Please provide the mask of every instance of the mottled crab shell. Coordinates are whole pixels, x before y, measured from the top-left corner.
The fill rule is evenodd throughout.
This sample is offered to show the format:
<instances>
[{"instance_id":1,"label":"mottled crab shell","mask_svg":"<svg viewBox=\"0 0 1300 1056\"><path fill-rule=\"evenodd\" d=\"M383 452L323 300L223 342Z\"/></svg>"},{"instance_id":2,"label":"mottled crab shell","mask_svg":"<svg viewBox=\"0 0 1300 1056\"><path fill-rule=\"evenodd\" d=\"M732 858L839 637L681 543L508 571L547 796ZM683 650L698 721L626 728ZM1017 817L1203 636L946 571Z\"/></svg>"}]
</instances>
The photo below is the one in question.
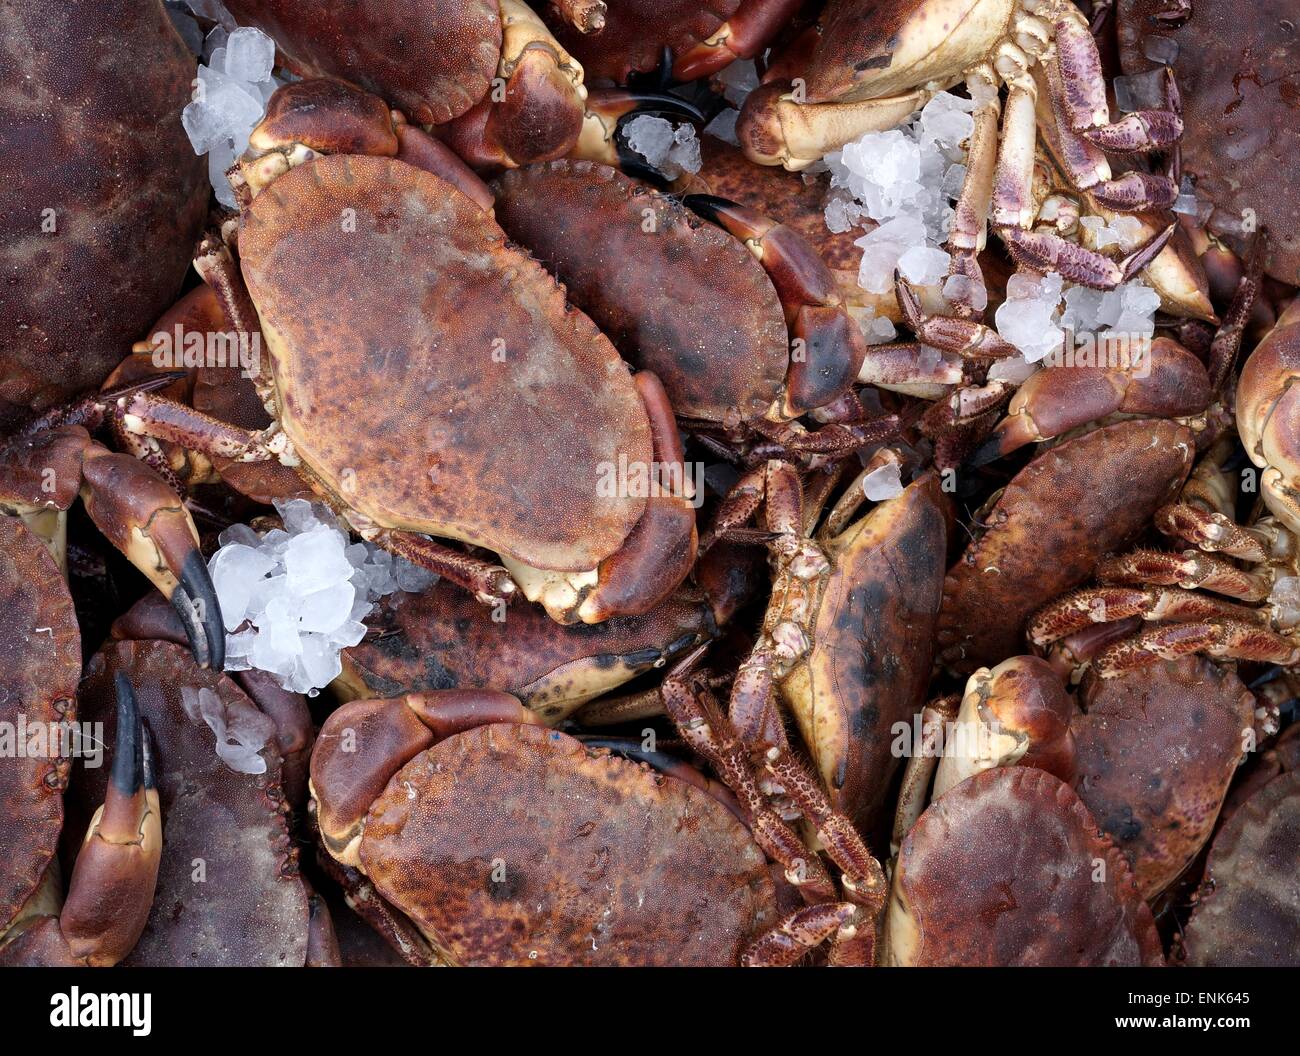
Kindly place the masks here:
<instances>
[{"instance_id":1,"label":"mottled crab shell","mask_svg":"<svg viewBox=\"0 0 1300 1056\"><path fill-rule=\"evenodd\" d=\"M589 699L609 691L716 633L707 605L675 595L643 616L615 617L597 624L561 624L549 618L541 608L520 600L511 605L506 626L493 620L491 611L463 590L442 580L420 595L401 593L389 597L371 620L380 633L344 651L342 682L353 699L460 688L490 688L512 693L549 723L563 718Z\"/></svg>"},{"instance_id":2,"label":"mottled crab shell","mask_svg":"<svg viewBox=\"0 0 1300 1056\"><path fill-rule=\"evenodd\" d=\"M1085 806L1068 786L1047 772L1032 767L998 767L969 778L948 791L926 810L903 842L895 868L887 921L888 964L931 966L1118 966L1159 965L1164 959L1151 913L1137 892L1125 859L1099 830Z\"/></svg>"},{"instance_id":3,"label":"mottled crab shell","mask_svg":"<svg viewBox=\"0 0 1300 1056\"><path fill-rule=\"evenodd\" d=\"M586 316L567 306L562 289L533 259L508 243L499 227L466 197L437 177L392 159L340 155L317 158L279 177L243 213L239 241L242 269L270 350L280 422L311 477L345 504L381 525L479 544L534 568L584 572L619 549L644 510L645 498L601 494L602 467L651 462L649 420L624 362Z\"/></svg>"},{"instance_id":4,"label":"mottled crab shell","mask_svg":"<svg viewBox=\"0 0 1300 1056\"><path fill-rule=\"evenodd\" d=\"M1180 143L1183 171L1195 177L1198 192L1217 206L1209 221L1209 229L1233 236L1241 232L1242 209L1253 209L1259 227L1268 227L1265 263L1267 272L1285 283L1300 284L1300 28L1294 5L1280 5L1274 0L1195 0L1191 16L1181 27L1152 17L1169 6L1165 0L1119 0L1117 24L1122 67L1130 75L1161 68L1172 44L1178 52L1171 62L1181 95L1185 130Z\"/></svg>"},{"instance_id":5,"label":"mottled crab shell","mask_svg":"<svg viewBox=\"0 0 1300 1056\"><path fill-rule=\"evenodd\" d=\"M1300 965L1300 877L1295 866L1300 859L1300 772L1289 772L1274 778L1241 806L1216 835L1210 852L1200 898L1183 938L1189 964L1256 967Z\"/></svg>"},{"instance_id":6,"label":"mottled crab shell","mask_svg":"<svg viewBox=\"0 0 1300 1056\"><path fill-rule=\"evenodd\" d=\"M651 71L659 66L666 46L677 56L712 36L741 5L741 0L606 0L605 25L599 32L585 34L578 31L564 19L550 16L545 2L532 5L545 15L549 27L561 45L582 64L588 82L600 77L623 85L631 73Z\"/></svg>"},{"instance_id":7,"label":"mottled crab shell","mask_svg":"<svg viewBox=\"0 0 1300 1056\"><path fill-rule=\"evenodd\" d=\"M75 696L81 669L80 634L71 596L56 563L40 540L17 519L0 515L0 612L4 613L5 630L0 635L0 721L15 729L23 716L31 730L48 729L57 723L76 720ZM0 899L0 935L38 886L55 852L63 820L63 789L68 777L68 760L9 750L0 767Z\"/></svg>"},{"instance_id":8,"label":"mottled crab shell","mask_svg":"<svg viewBox=\"0 0 1300 1056\"><path fill-rule=\"evenodd\" d=\"M937 81L947 81L990 56L997 42L1006 32L1018 0L893 0L884 4L870 0L831 0L821 18L821 33L805 76L808 103L841 102L885 98Z\"/></svg>"},{"instance_id":9,"label":"mottled crab shell","mask_svg":"<svg viewBox=\"0 0 1300 1056\"><path fill-rule=\"evenodd\" d=\"M274 725L227 676L197 667L183 646L157 641L121 641L107 646L89 662L79 698L82 721L104 722L106 743L115 743L114 675L123 671L134 685L142 717L152 739L163 823L163 848L154 903L146 928L124 966L302 966L306 960L309 912L307 892L299 876L280 780L281 764ZM216 756L214 733L200 716L190 714L181 695L183 687L212 690L225 707L228 722L238 721L265 742L259 753L267 768L260 776L235 772ZM104 800L109 768L79 770L68 794L69 832L83 832L93 810Z\"/></svg>"},{"instance_id":10,"label":"mottled crab shell","mask_svg":"<svg viewBox=\"0 0 1300 1056\"><path fill-rule=\"evenodd\" d=\"M1039 454L1008 484L983 522L987 526L948 573L937 631L943 661L959 673L969 673L979 666L990 666L1024 650L1023 623L1033 611L1089 578L1101 556L1124 547L1148 526L1156 509L1173 498L1192 466L1196 449L1191 431L1171 421L1135 419L1100 428L1064 442Z\"/></svg>"},{"instance_id":11,"label":"mottled crab shell","mask_svg":"<svg viewBox=\"0 0 1300 1056\"><path fill-rule=\"evenodd\" d=\"M819 599L812 648L781 684L834 803L865 832L870 832L902 759L893 750L896 722L909 722L922 705L931 674L934 628L942 595L950 511L936 476L927 476L909 486L900 496L882 504L827 544L833 567Z\"/></svg>"},{"instance_id":12,"label":"mottled crab shell","mask_svg":"<svg viewBox=\"0 0 1300 1056\"><path fill-rule=\"evenodd\" d=\"M1077 763L1075 788L1102 828L1131 859L1140 894L1149 900L1172 883L1200 851L1211 832L1254 725L1255 699L1234 674L1203 658L1194 656L1148 665L1116 678L1095 680L1085 691L1085 713L1073 721Z\"/></svg>"},{"instance_id":13,"label":"mottled crab shell","mask_svg":"<svg viewBox=\"0 0 1300 1056\"><path fill-rule=\"evenodd\" d=\"M499 63L503 37L498 0L387 0L360 4L346 0L229 0L227 8L241 24L257 26L273 38L292 68L301 76L330 75L348 80L392 103L421 125L445 123L468 110L486 94Z\"/></svg>"},{"instance_id":14,"label":"mottled crab shell","mask_svg":"<svg viewBox=\"0 0 1300 1056\"><path fill-rule=\"evenodd\" d=\"M561 160L512 170L495 182L496 218L511 238L530 249L566 286L569 297L595 321L630 363L658 374L678 415L721 422L729 416L759 418L780 393L789 361L788 338L781 302L761 265L737 240L675 202L603 164Z\"/></svg>"},{"instance_id":15,"label":"mottled crab shell","mask_svg":"<svg viewBox=\"0 0 1300 1056\"><path fill-rule=\"evenodd\" d=\"M588 749L566 734L534 726L496 723L457 734L420 753L398 772L369 810L360 847L361 864L379 892L414 921L448 962L466 965L734 965L748 942L773 922L775 896L764 856L728 808L694 786L613 755Z\"/></svg>"},{"instance_id":16,"label":"mottled crab shell","mask_svg":"<svg viewBox=\"0 0 1300 1056\"><path fill-rule=\"evenodd\" d=\"M0 69L7 71L0 92L0 433L32 407L41 409L70 394L98 386L155 317L174 299L184 278L206 211L209 192L204 163L189 146L180 118L197 65L158 0L71 4L63 0L27 0L0 4Z\"/></svg>"}]
</instances>

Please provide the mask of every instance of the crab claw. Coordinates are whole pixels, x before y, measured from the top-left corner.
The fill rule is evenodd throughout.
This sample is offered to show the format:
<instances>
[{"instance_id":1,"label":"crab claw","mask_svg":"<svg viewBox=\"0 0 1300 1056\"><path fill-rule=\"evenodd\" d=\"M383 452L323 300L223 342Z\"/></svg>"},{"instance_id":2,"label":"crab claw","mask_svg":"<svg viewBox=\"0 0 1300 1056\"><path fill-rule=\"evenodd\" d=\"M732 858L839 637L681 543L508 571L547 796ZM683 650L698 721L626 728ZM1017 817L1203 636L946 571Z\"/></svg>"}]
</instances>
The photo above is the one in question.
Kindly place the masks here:
<instances>
[{"instance_id":1,"label":"crab claw","mask_svg":"<svg viewBox=\"0 0 1300 1056\"><path fill-rule=\"evenodd\" d=\"M620 88L589 89L582 132L570 157L601 162L619 168L630 175L658 184L667 183L666 175L647 164L644 158L631 149L622 133L627 123L641 116L654 115L685 120L701 128L708 121L703 111L685 99L668 93Z\"/></svg>"},{"instance_id":2,"label":"crab claw","mask_svg":"<svg viewBox=\"0 0 1300 1056\"><path fill-rule=\"evenodd\" d=\"M198 532L183 502L155 471L132 457L93 447L87 451L82 468L82 498L88 512L100 531L171 601L185 628L192 654L199 665L219 670L224 666L225 637L219 602L198 544Z\"/></svg>"},{"instance_id":3,"label":"crab claw","mask_svg":"<svg viewBox=\"0 0 1300 1056\"><path fill-rule=\"evenodd\" d=\"M117 719L114 757L105 801L93 817L75 865L60 920L61 929L74 956L91 964L113 965L131 951L145 927L153 901L161 855L162 837L160 807L150 744L133 688L124 673L116 674Z\"/></svg>"},{"instance_id":4,"label":"crab claw","mask_svg":"<svg viewBox=\"0 0 1300 1056\"><path fill-rule=\"evenodd\" d=\"M748 59L758 54L768 43L798 12L803 5L803 0L747 0L711 36L694 44L677 57L672 66L673 77L680 81L694 80L717 73L738 59Z\"/></svg>"},{"instance_id":5,"label":"crab claw","mask_svg":"<svg viewBox=\"0 0 1300 1056\"><path fill-rule=\"evenodd\" d=\"M683 204L743 242L767 272L782 304L793 346L783 413L787 418L797 417L812 409L826 405L848 392L856 380L869 350L861 331L846 310L832 273L814 247L792 227L778 223L749 208L719 196L694 193L683 198Z\"/></svg>"}]
</instances>

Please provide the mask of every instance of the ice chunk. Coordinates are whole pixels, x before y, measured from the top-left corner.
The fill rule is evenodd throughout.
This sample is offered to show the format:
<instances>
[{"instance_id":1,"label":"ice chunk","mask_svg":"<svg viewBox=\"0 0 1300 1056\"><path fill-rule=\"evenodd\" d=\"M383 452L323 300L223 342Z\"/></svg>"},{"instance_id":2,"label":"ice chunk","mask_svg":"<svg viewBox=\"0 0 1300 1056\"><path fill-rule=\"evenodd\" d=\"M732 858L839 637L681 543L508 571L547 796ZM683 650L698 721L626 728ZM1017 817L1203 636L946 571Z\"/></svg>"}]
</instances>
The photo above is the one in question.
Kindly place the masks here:
<instances>
[{"instance_id":1,"label":"ice chunk","mask_svg":"<svg viewBox=\"0 0 1300 1056\"><path fill-rule=\"evenodd\" d=\"M645 158L649 164L671 178L678 176L684 171L698 172L701 164L700 147L693 126L683 125L676 128L666 119L643 114L627 123L622 132L628 147Z\"/></svg>"},{"instance_id":2,"label":"ice chunk","mask_svg":"<svg viewBox=\"0 0 1300 1056\"><path fill-rule=\"evenodd\" d=\"M728 65L716 75L715 82L722 86L724 96L733 107L740 108L749 94L760 85L757 69L753 60L738 60Z\"/></svg>"},{"instance_id":3,"label":"ice chunk","mask_svg":"<svg viewBox=\"0 0 1300 1056\"><path fill-rule=\"evenodd\" d=\"M1142 42L1142 53L1148 59L1166 66L1172 66L1178 57L1179 51L1179 44L1175 39L1156 34L1148 34Z\"/></svg>"},{"instance_id":4,"label":"ice chunk","mask_svg":"<svg viewBox=\"0 0 1300 1056\"><path fill-rule=\"evenodd\" d=\"M739 146L739 141L735 130L739 112L729 108L723 108L704 128L705 133L734 146Z\"/></svg>"},{"instance_id":5,"label":"ice chunk","mask_svg":"<svg viewBox=\"0 0 1300 1056\"><path fill-rule=\"evenodd\" d=\"M189 6L195 15L216 22L227 30L235 29L237 23L224 4L223 0L187 0Z\"/></svg>"},{"instance_id":6,"label":"ice chunk","mask_svg":"<svg viewBox=\"0 0 1300 1056\"><path fill-rule=\"evenodd\" d=\"M1093 248L1099 251L1104 250L1109 246L1118 244L1120 240L1118 234L1108 226L1103 218L1089 215L1080 217L1080 224L1091 234Z\"/></svg>"},{"instance_id":7,"label":"ice chunk","mask_svg":"<svg viewBox=\"0 0 1300 1056\"><path fill-rule=\"evenodd\" d=\"M987 380L991 382L1004 381L1018 386L1039 369L1038 364L1031 364L1021 355L1015 355L994 361L987 372Z\"/></svg>"},{"instance_id":8,"label":"ice chunk","mask_svg":"<svg viewBox=\"0 0 1300 1056\"><path fill-rule=\"evenodd\" d=\"M320 525L308 532L291 537L284 556L288 588L296 594L304 596L345 581L351 577L353 570L344 553L344 544L342 534Z\"/></svg>"},{"instance_id":9,"label":"ice chunk","mask_svg":"<svg viewBox=\"0 0 1300 1056\"><path fill-rule=\"evenodd\" d=\"M897 336L897 331L895 325L888 317L876 315L870 318L862 327L866 341L871 345L883 344L893 341Z\"/></svg>"},{"instance_id":10,"label":"ice chunk","mask_svg":"<svg viewBox=\"0 0 1300 1056\"><path fill-rule=\"evenodd\" d=\"M167 10L170 18L192 53L197 56L202 55L204 40L204 34L196 19L186 12L174 7L169 6Z\"/></svg>"},{"instance_id":11,"label":"ice chunk","mask_svg":"<svg viewBox=\"0 0 1300 1056\"><path fill-rule=\"evenodd\" d=\"M413 593L421 593L430 588L439 578L436 574L401 557L397 557L394 562L394 576L397 588L402 591Z\"/></svg>"},{"instance_id":12,"label":"ice chunk","mask_svg":"<svg viewBox=\"0 0 1300 1056\"><path fill-rule=\"evenodd\" d=\"M969 303L973 310L981 313L986 309L988 301L988 293L986 285L961 274L953 274L945 280L943 288L944 297L950 302L964 301Z\"/></svg>"},{"instance_id":13,"label":"ice chunk","mask_svg":"<svg viewBox=\"0 0 1300 1056\"><path fill-rule=\"evenodd\" d=\"M1118 76L1112 81L1118 108L1125 113L1146 109L1159 109L1165 105L1165 73L1162 67L1131 76Z\"/></svg>"},{"instance_id":14,"label":"ice chunk","mask_svg":"<svg viewBox=\"0 0 1300 1056\"><path fill-rule=\"evenodd\" d=\"M1145 230L1140 220L1132 216L1117 216L1110 224L1110 230L1114 232L1121 249L1126 252L1133 251L1144 239Z\"/></svg>"},{"instance_id":15,"label":"ice chunk","mask_svg":"<svg viewBox=\"0 0 1300 1056\"><path fill-rule=\"evenodd\" d=\"M1019 349L1029 363L1036 362L1062 347L1063 333L1056 323L1056 310L1061 299L1062 281L1058 274L1049 273L1040 280L1021 274L1013 275L1007 284L1007 299L998 309L995 315L995 323L999 334Z\"/></svg>"},{"instance_id":16,"label":"ice chunk","mask_svg":"<svg viewBox=\"0 0 1300 1056\"><path fill-rule=\"evenodd\" d=\"M355 594L353 587L350 582L342 582L295 600L296 615L299 633L316 632L328 634L347 622L351 615Z\"/></svg>"},{"instance_id":17,"label":"ice chunk","mask_svg":"<svg viewBox=\"0 0 1300 1056\"><path fill-rule=\"evenodd\" d=\"M922 245L913 245L897 259L899 270L905 280L913 284L925 286L938 284L946 275L950 262L950 255L942 250Z\"/></svg>"},{"instance_id":18,"label":"ice chunk","mask_svg":"<svg viewBox=\"0 0 1300 1056\"><path fill-rule=\"evenodd\" d=\"M219 549L209 564L209 572L219 600L226 631L233 631L244 621L254 584L275 567L275 561L252 547L236 543Z\"/></svg>"},{"instance_id":19,"label":"ice chunk","mask_svg":"<svg viewBox=\"0 0 1300 1056\"><path fill-rule=\"evenodd\" d=\"M975 124L969 112L973 107L972 101L946 92L940 92L933 97L920 112L921 139L934 141L942 146L957 147L971 136Z\"/></svg>"},{"instance_id":20,"label":"ice chunk","mask_svg":"<svg viewBox=\"0 0 1300 1056\"><path fill-rule=\"evenodd\" d=\"M254 775L266 773L266 761L258 754L267 742L266 735L251 716L232 715L220 697L210 689L182 686L181 691L183 709L192 720L204 722L214 734L216 755L231 769L238 773Z\"/></svg>"},{"instance_id":21,"label":"ice chunk","mask_svg":"<svg viewBox=\"0 0 1300 1056\"><path fill-rule=\"evenodd\" d=\"M201 155L210 151L214 146L228 138L228 125L226 117L222 112L201 101L192 101L186 105L182 111L181 120L195 154Z\"/></svg>"},{"instance_id":22,"label":"ice chunk","mask_svg":"<svg viewBox=\"0 0 1300 1056\"><path fill-rule=\"evenodd\" d=\"M697 173L702 166L701 148L694 126L687 124L681 124L674 131L674 143L669 153L669 162L683 172Z\"/></svg>"},{"instance_id":23,"label":"ice chunk","mask_svg":"<svg viewBox=\"0 0 1300 1056\"><path fill-rule=\"evenodd\" d=\"M275 42L260 30L250 27L240 27L231 32L227 41L224 69L228 75L244 83L255 84L266 81L271 77L275 56Z\"/></svg>"},{"instance_id":24,"label":"ice chunk","mask_svg":"<svg viewBox=\"0 0 1300 1056\"><path fill-rule=\"evenodd\" d=\"M883 501L902 494L901 473L898 463L889 462L871 471L863 478L862 487L867 499L874 501Z\"/></svg>"}]
</instances>

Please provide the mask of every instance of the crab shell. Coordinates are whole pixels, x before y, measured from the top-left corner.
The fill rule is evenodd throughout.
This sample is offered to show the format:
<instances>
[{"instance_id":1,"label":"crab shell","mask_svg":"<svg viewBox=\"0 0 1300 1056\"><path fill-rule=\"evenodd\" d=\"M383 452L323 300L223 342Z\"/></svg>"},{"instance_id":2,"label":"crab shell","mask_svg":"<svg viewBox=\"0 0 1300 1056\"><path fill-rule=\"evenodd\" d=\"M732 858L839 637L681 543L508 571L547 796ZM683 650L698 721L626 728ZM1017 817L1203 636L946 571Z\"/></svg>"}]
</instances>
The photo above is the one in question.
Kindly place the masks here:
<instances>
[{"instance_id":1,"label":"crab shell","mask_svg":"<svg viewBox=\"0 0 1300 1056\"><path fill-rule=\"evenodd\" d=\"M1300 372L1300 302L1292 302L1279 319L1277 324L1252 352L1241 370L1236 397L1237 428L1246 452L1254 464L1264 469L1261 479L1263 497L1270 510L1294 532L1300 532L1300 513L1296 488L1300 480L1300 389L1293 384Z\"/></svg>"},{"instance_id":2,"label":"crab shell","mask_svg":"<svg viewBox=\"0 0 1300 1056\"><path fill-rule=\"evenodd\" d=\"M1114 679L1096 679L1084 690L1084 712L1072 724L1077 748L1076 790L1101 827L1131 859L1139 892L1149 900L1169 886L1198 854L1212 830L1254 724L1255 699L1234 674L1199 656L1188 656L1172 662L1158 662Z\"/></svg>"},{"instance_id":3,"label":"crab shell","mask_svg":"<svg viewBox=\"0 0 1300 1056\"><path fill-rule=\"evenodd\" d=\"M0 636L0 720L14 728L23 716L31 730L50 729L54 724L76 720L76 689L81 670L80 634L71 596L56 563L40 540L16 518L0 516L0 609L5 615L5 631ZM0 874L0 936L37 888L54 855L64 816L63 796L71 761L46 754L17 755L11 748L0 766Z\"/></svg>"},{"instance_id":4,"label":"crab shell","mask_svg":"<svg viewBox=\"0 0 1300 1056\"><path fill-rule=\"evenodd\" d=\"M0 6L0 67L10 72L0 93L0 293L0 433L31 408L43 409L67 395L97 387L147 325L174 299L184 279L210 196L204 164L189 146L180 118L197 65L158 0L125 0L112 4L69 4L61 0L32 0Z\"/></svg>"},{"instance_id":5,"label":"crab shell","mask_svg":"<svg viewBox=\"0 0 1300 1056\"><path fill-rule=\"evenodd\" d=\"M1151 17L1168 4L1160 0L1119 0L1117 21L1121 63L1126 74L1135 75L1165 65L1145 54L1161 40L1172 41L1179 49L1172 63L1182 100L1184 132L1180 143L1183 171L1195 177L1198 192L1217 206L1208 223L1209 229L1232 237L1242 234L1242 210L1254 210L1257 227L1268 227L1265 267L1269 274L1288 284L1300 284L1300 120L1300 45L1294 7L1267 0L1195 0L1190 18L1180 27Z\"/></svg>"},{"instance_id":6,"label":"crab shell","mask_svg":"<svg viewBox=\"0 0 1300 1056\"><path fill-rule=\"evenodd\" d=\"M495 688L512 694L549 724L560 721L589 700L615 688L717 632L709 607L678 594L641 616L617 616L598 624L561 624L549 618L541 608L521 601L512 605L506 623L493 622L491 611L463 590L442 580L420 595L398 594L384 600L379 612L380 634L342 652L343 673L334 685L348 700L459 688Z\"/></svg>"},{"instance_id":7,"label":"crab shell","mask_svg":"<svg viewBox=\"0 0 1300 1056\"><path fill-rule=\"evenodd\" d=\"M510 171L495 182L496 218L512 239L527 247L565 284L569 297L595 321L628 361L659 376L678 415L715 421L761 418L780 393L790 360L784 312L770 279L742 243L670 199L600 163L560 160Z\"/></svg>"},{"instance_id":8,"label":"crab shell","mask_svg":"<svg viewBox=\"0 0 1300 1056\"><path fill-rule=\"evenodd\" d=\"M83 721L103 722L107 743L115 743L114 673L125 672L135 688L142 716L151 734L164 827L162 856L153 908L142 936L123 964L145 966L207 965L300 966L306 962L309 918L308 893L300 877L281 784L281 764L274 723L225 675L197 667L183 647L162 641L121 641L108 645L89 661L79 700ZM215 754L213 729L187 708L181 691L185 688L215 692L224 707L226 722L263 741L259 754L267 769L258 775L234 772ZM69 832L85 830L71 822L85 822L103 798L109 774L102 768L80 772L68 794ZM194 871L202 863L201 883Z\"/></svg>"},{"instance_id":9,"label":"crab shell","mask_svg":"<svg viewBox=\"0 0 1300 1056\"><path fill-rule=\"evenodd\" d=\"M1295 966L1300 960L1300 887L1295 866L1300 857L1300 773L1290 771L1275 778L1247 800L1223 826L1213 841L1200 898L1186 929L1184 940L1188 963L1195 965L1258 966Z\"/></svg>"},{"instance_id":10,"label":"crab shell","mask_svg":"<svg viewBox=\"0 0 1300 1056\"><path fill-rule=\"evenodd\" d=\"M258 26L274 39L293 70L301 76L334 76L349 80L401 109L421 125L442 124L465 112L486 95L498 67L503 35L498 0L386 0L369 3L349 3L333 0L304 4L297 0L230 0L226 7L242 25Z\"/></svg>"},{"instance_id":11,"label":"crab shell","mask_svg":"<svg viewBox=\"0 0 1300 1056\"><path fill-rule=\"evenodd\" d=\"M897 0L882 4L864 0L831 0L822 16L820 36L805 71L806 98L809 103L847 102L891 97L934 81L945 82L989 57L998 41L1005 35L1020 0Z\"/></svg>"},{"instance_id":12,"label":"crab shell","mask_svg":"<svg viewBox=\"0 0 1300 1056\"><path fill-rule=\"evenodd\" d=\"M279 421L309 477L328 495L375 524L479 544L534 568L585 572L619 549L645 509L644 497L598 495L602 466L651 463L651 435L647 416L626 366L587 317L566 306L563 291L537 263L513 246L478 206L436 177L393 159L339 155L316 158L289 171L254 199L241 218L239 243L243 274L258 313L270 355Z\"/></svg>"},{"instance_id":13,"label":"crab shell","mask_svg":"<svg viewBox=\"0 0 1300 1056\"><path fill-rule=\"evenodd\" d=\"M734 965L748 942L774 920L775 894L764 856L731 810L697 787L610 754L589 749L564 733L530 725L492 724L454 735L419 753L393 776L368 809L359 848L361 866L382 896L411 918L448 963L467 965ZM322 739L336 733L327 721ZM358 741L372 734L358 728Z\"/></svg>"},{"instance_id":14,"label":"crab shell","mask_svg":"<svg viewBox=\"0 0 1300 1056\"><path fill-rule=\"evenodd\" d=\"M923 704L931 672L935 624L941 599L951 510L936 476L928 475L910 485L901 495L881 504L826 545L833 568L818 601L812 647L782 683L782 691L794 714L836 808L847 814L860 830L870 833L902 759L892 749L897 737L896 724L909 722Z\"/></svg>"},{"instance_id":15,"label":"crab shell","mask_svg":"<svg viewBox=\"0 0 1300 1056\"><path fill-rule=\"evenodd\" d=\"M558 41L581 63L589 78L604 78L623 85L630 74L651 71L660 65L665 47L677 56L709 38L741 7L741 0L608 0L603 28L594 33L582 34L563 18L548 18L547 23Z\"/></svg>"},{"instance_id":16,"label":"crab shell","mask_svg":"<svg viewBox=\"0 0 1300 1056\"><path fill-rule=\"evenodd\" d=\"M927 809L904 840L894 870L886 930L887 964L926 966L1130 966L1163 964L1162 950L1151 913L1138 894L1125 859L1104 836L1077 795L1055 776L1033 767L997 767L970 778L948 791Z\"/></svg>"},{"instance_id":17,"label":"crab shell","mask_svg":"<svg viewBox=\"0 0 1300 1056\"><path fill-rule=\"evenodd\" d=\"M1006 487L989 513L980 519L987 527L948 573L937 633L943 662L962 674L1024 651L1024 621L1036 609L1088 579L1102 555L1124 548L1148 526L1156 509L1172 499L1190 471L1195 453L1194 435L1185 427L1165 420L1131 420L1105 426L1066 441L1039 454Z\"/></svg>"}]
</instances>

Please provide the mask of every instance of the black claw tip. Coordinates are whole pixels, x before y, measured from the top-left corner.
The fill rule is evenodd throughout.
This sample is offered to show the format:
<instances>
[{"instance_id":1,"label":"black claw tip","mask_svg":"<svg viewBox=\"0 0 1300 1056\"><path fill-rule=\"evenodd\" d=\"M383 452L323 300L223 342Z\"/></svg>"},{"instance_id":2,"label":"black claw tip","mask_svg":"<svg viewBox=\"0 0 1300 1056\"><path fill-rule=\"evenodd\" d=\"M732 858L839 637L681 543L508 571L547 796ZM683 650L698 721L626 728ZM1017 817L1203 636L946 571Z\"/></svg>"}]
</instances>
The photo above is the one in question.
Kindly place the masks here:
<instances>
[{"instance_id":1,"label":"black claw tip","mask_svg":"<svg viewBox=\"0 0 1300 1056\"><path fill-rule=\"evenodd\" d=\"M133 687L125 675L120 671L115 674L115 686L117 706L117 722L113 761L110 778L114 786L124 794L131 795L142 786L144 772L142 751L143 728Z\"/></svg>"},{"instance_id":2,"label":"black claw tip","mask_svg":"<svg viewBox=\"0 0 1300 1056\"><path fill-rule=\"evenodd\" d=\"M697 193L684 196L682 200L682 204L705 219L718 224L722 216L726 211L736 206L735 202L723 197L710 194Z\"/></svg>"},{"instance_id":3,"label":"black claw tip","mask_svg":"<svg viewBox=\"0 0 1300 1056\"><path fill-rule=\"evenodd\" d=\"M179 579L179 586L173 593L171 601L184 626L195 661L201 666L220 671L224 668L224 628L219 602L205 563L200 553L196 550L186 555Z\"/></svg>"}]
</instances>

